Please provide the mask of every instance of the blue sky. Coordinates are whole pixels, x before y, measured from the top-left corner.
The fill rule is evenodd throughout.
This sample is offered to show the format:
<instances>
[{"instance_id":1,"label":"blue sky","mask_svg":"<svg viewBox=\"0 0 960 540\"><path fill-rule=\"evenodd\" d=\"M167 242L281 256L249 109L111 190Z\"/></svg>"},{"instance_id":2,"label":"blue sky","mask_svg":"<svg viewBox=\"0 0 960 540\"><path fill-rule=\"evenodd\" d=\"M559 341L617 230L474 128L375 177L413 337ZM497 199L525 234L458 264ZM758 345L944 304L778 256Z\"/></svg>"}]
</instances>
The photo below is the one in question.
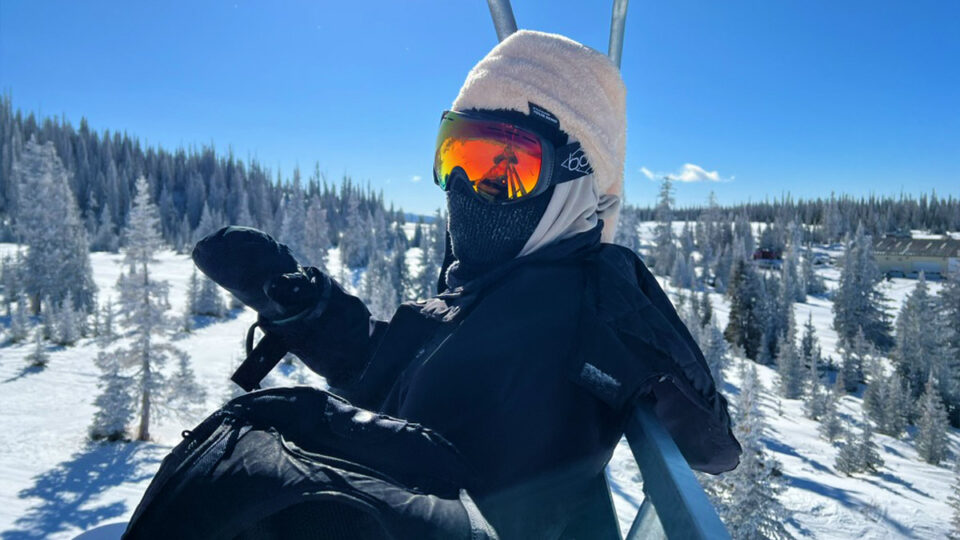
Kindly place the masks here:
<instances>
[{"instance_id":1,"label":"blue sky","mask_svg":"<svg viewBox=\"0 0 960 540\"><path fill-rule=\"evenodd\" d=\"M444 201L431 179L434 136L440 112L449 106L469 69L497 42L484 0L139 2L4 0L0 4L0 90L11 94L15 107L48 115L64 115L76 125L84 115L94 129L124 130L163 147L211 144L243 157L252 156L287 175L296 164L309 171L317 160L328 179L336 181L344 174L384 190L386 197L410 211L430 212ZM828 196L831 191L860 195L930 192L960 194L960 1L652 1L634 0L628 13L622 71L628 90L628 143L625 181L629 203L647 205L655 198L657 185L647 177L672 173L695 181L679 183L675 197L681 205L700 204L712 189L723 204L789 194L799 197ZM513 1L519 27L561 33L605 52L609 31L610 1Z\"/></svg>"}]
</instances>

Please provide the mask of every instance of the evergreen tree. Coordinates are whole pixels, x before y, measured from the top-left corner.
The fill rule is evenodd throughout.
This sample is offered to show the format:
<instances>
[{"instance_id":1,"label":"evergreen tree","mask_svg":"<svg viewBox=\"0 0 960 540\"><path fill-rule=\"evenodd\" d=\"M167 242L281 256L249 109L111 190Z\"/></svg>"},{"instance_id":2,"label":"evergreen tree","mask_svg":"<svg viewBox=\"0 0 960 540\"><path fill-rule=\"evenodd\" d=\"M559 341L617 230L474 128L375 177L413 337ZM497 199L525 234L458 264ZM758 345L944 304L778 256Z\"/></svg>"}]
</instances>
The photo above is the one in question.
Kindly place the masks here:
<instances>
[{"instance_id":1,"label":"evergreen tree","mask_svg":"<svg viewBox=\"0 0 960 540\"><path fill-rule=\"evenodd\" d=\"M945 361L940 357L944 349L942 342L943 335L932 328L936 323L937 301L930 293L922 271L914 288L905 300L896 323L896 344L894 352L898 370L917 393L925 386L930 375L939 371L939 367Z\"/></svg>"},{"instance_id":2,"label":"evergreen tree","mask_svg":"<svg viewBox=\"0 0 960 540\"><path fill-rule=\"evenodd\" d=\"M731 299L729 321L724 331L724 336L730 343L743 349L745 355L751 359L757 359L761 348L763 333L766 323L766 315L763 302L763 283L752 264L740 258L735 263L728 292Z\"/></svg>"},{"instance_id":3,"label":"evergreen tree","mask_svg":"<svg viewBox=\"0 0 960 540\"><path fill-rule=\"evenodd\" d=\"M788 315L786 335L780 340L777 360L778 372L780 376L780 392L783 397L789 399L796 399L802 396L805 376L803 361L797 349L796 342L796 328L792 308Z\"/></svg>"},{"instance_id":4,"label":"evergreen tree","mask_svg":"<svg viewBox=\"0 0 960 540\"><path fill-rule=\"evenodd\" d=\"M172 404L169 400L170 388L162 370L168 356L184 354L168 343L159 342L173 327L173 322L166 313L170 307L168 299L168 283L152 279L149 266L155 261L155 254L162 246L159 230L160 221L157 208L150 200L147 181L142 177L137 182L135 199L129 215L123 261L129 270L120 276L117 286L120 293L120 315L131 336L130 346L113 352L123 369L132 369L140 420L136 436L137 440L148 440L152 415L156 412L169 411Z\"/></svg>"},{"instance_id":5,"label":"evergreen tree","mask_svg":"<svg viewBox=\"0 0 960 540\"><path fill-rule=\"evenodd\" d=\"M672 209L674 202L672 194L672 181L670 177L664 177L661 184L658 203L655 211L657 223L654 230L654 238L655 246L652 254L654 271L661 275L667 275L673 268L676 255L676 249L672 227L673 214Z\"/></svg>"},{"instance_id":6,"label":"evergreen tree","mask_svg":"<svg viewBox=\"0 0 960 540\"><path fill-rule=\"evenodd\" d=\"M363 300L374 318L382 320L390 320L397 306L397 292L393 285L394 281L390 273L394 266L387 257L377 253L372 256L370 264L364 277Z\"/></svg>"},{"instance_id":7,"label":"evergreen tree","mask_svg":"<svg viewBox=\"0 0 960 540\"><path fill-rule=\"evenodd\" d=\"M821 419L825 414L830 396L824 387L819 370L819 355L811 356L808 364L806 380L806 390L804 406L805 413L808 418L815 420Z\"/></svg>"},{"instance_id":8,"label":"evergreen tree","mask_svg":"<svg viewBox=\"0 0 960 540\"><path fill-rule=\"evenodd\" d=\"M92 310L95 288L90 263L86 230L81 220L74 196L70 190L69 175L58 157L53 143L39 144L33 139L25 144L20 158L14 166L14 173L20 184L20 203L16 219L18 234L28 249L22 265L23 287L31 297L35 313L39 313L41 299L48 297L54 301L46 305L58 304L71 292L75 306L84 311Z\"/></svg>"},{"instance_id":9,"label":"evergreen tree","mask_svg":"<svg viewBox=\"0 0 960 540\"><path fill-rule=\"evenodd\" d=\"M947 436L948 420L944 407L936 387L935 381L931 378L927 382L919 404L920 416L917 422L917 431L915 439L916 450L921 459L936 466L947 457L947 450L948 440Z\"/></svg>"},{"instance_id":10,"label":"evergreen tree","mask_svg":"<svg viewBox=\"0 0 960 540\"><path fill-rule=\"evenodd\" d=\"M761 384L757 375L755 366L751 365L749 370L741 366L741 389L736 401L736 419L733 430L744 450L738 467L720 477L718 491L720 495L718 511L733 538L742 539L778 539L791 537L783 524L790 514L777 498L783 488L779 480L779 464L765 453L762 440L766 427L760 407Z\"/></svg>"},{"instance_id":11,"label":"evergreen tree","mask_svg":"<svg viewBox=\"0 0 960 540\"><path fill-rule=\"evenodd\" d=\"M872 351L871 347L864 335L862 329L858 329L857 333L852 340L842 340L840 344L842 348L841 355L841 369L845 386L847 392L854 392L858 389L859 385L864 379L864 365Z\"/></svg>"},{"instance_id":12,"label":"evergreen tree","mask_svg":"<svg viewBox=\"0 0 960 540\"><path fill-rule=\"evenodd\" d=\"M133 404L133 396L129 393L134 384L134 379L123 374L124 355L101 351L94 362L101 371L99 382L100 393L93 403L97 409L89 430L90 439L112 441L127 440L127 428L136 414Z\"/></svg>"},{"instance_id":13,"label":"evergreen tree","mask_svg":"<svg viewBox=\"0 0 960 540\"><path fill-rule=\"evenodd\" d=\"M784 298L791 302L806 302L806 287L802 280L800 269L800 260L799 229L794 223L790 223L788 229L790 233L791 241L787 244L787 248L783 255L781 270L781 281L784 292Z\"/></svg>"},{"instance_id":14,"label":"evergreen tree","mask_svg":"<svg viewBox=\"0 0 960 540\"><path fill-rule=\"evenodd\" d=\"M327 251L330 247L329 228L326 211L321 200L316 197L311 200L306 212L304 231L303 261L300 263L306 266L313 266L326 273Z\"/></svg>"},{"instance_id":15,"label":"evergreen tree","mask_svg":"<svg viewBox=\"0 0 960 540\"><path fill-rule=\"evenodd\" d=\"M804 331L801 340L800 352L804 362L809 365L812 364L819 364L821 361L821 349L812 320L812 312L808 314L808 319L804 326Z\"/></svg>"},{"instance_id":16,"label":"evergreen tree","mask_svg":"<svg viewBox=\"0 0 960 540\"><path fill-rule=\"evenodd\" d=\"M29 366L35 368L45 368L49 362L49 356L44 348L41 332L38 330L34 332L34 349L26 357Z\"/></svg>"},{"instance_id":17,"label":"evergreen tree","mask_svg":"<svg viewBox=\"0 0 960 540\"><path fill-rule=\"evenodd\" d=\"M11 342L16 343L22 342L28 338L30 325L30 321L28 313L28 299L26 293L20 292L17 298L17 302L16 307L12 313L8 336Z\"/></svg>"},{"instance_id":18,"label":"evergreen tree","mask_svg":"<svg viewBox=\"0 0 960 540\"><path fill-rule=\"evenodd\" d=\"M75 309L73 304L72 295L68 292L67 296L59 307L54 317L54 324L55 328L54 339L55 343L59 345L68 346L75 344L81 336L82 314Z\"/></svg>"},{"instance_id":19,"label":"evergreen tree","mask_svg":"<svg viewBox=\"0 0 960 540\"><path fill-rule=\"evenodd\" d=\"M297 261L305 262L307 258L306 249L306 228L307 214L303 191L300 183L299 170L295 168L294 175L294 181L290 191L285 198L281 209L282 215L279 240L289 246Z\"/></svg>"},{"instance_id":20,"label":"evergreen tree","mask_svg":"<svg viewBox=\"0 0 960 540\"><path fill-rule=\"evenodd\" d=\"M834 328L842 339L852 340L861 329L865 338L881 350L887 350L893 345L889 322L883 310L884 297L877 287L881 277L874 257L872 240L861 223L855 236L846 242L839 284L833 298Z\"/></svg>"},{"instance_id":21,"label":"evergreen tree","mask_svg":"<svg viewBox=\"0 0 960 540\"><path fill-rule=\"evenodd\" d=\"M854 438L852 434L848 433L846 442L842 444L835 461L835 467L837 471L850 476L856 473L865 472L877 473L884 463L878 452L877 447L873 440L873 429L870 421L864 418L864 426L858 437Z\"/></svg>"},{"instance_id":22,"label":"evergreen tree","mask_svg":"<svg viewBox=\"0 0 960 540\"><path fill-rule=\"evenodd\" d=\"M832 443L836 441L843 433L843 426L841 417L838 410L839 400L845 392L842 388L842 381L840 381L840 387L835 387L828 393L825 400L823 412L820 418L820 422L818 429L821 437Z\"/></svg>"},{"instance_id":23,"label":"evergreen tree","mask_svg":"<svg viewBox=\"0 0 960 540\"><path fill-rule=\"evenodd\" d=\"M210 279L203 275L200 279L200 288L193 306L193 313L197 315L215 317L224 317L226 310L225 305L221 294L217 285Z\"/></svg>"},{"instance_id":24,"label":"evergreen tree","mask_svg":"<svg viewBox=\"0 0 960 540\"><path fill-rule=\"evenodd\" d=\"M100 329L98 337L101 343L108 343L116 338L114 319L115 316L112 299L108 298L106 302L101 309L101 320Z\"/></svg>"},{"instance_id":25,"label":"evergreen tree","mask_svg":"<svg viewBox=\"0 0 960 540\"><path fill-rule=\"evenodd\" d=\"M702 346L704 356L717 388L721 389L725 383L724 370L729 363L729 348L723 334L715 323L712 322L702 328L703 340L704 342Z\"/></svg>"},{"instance_id":26,"label":"evergreen tree","mask_svg":"<svg viewBox=\"0 0 960 540\"><path fill-rule=\"evenodd\" d=\"M360 207L358 196L349 193L347 201L345 220L346 224L343 230L339 245L342 264L350 268L358 268L367 265L370 255L370 242L372 231L369 227L369 220Z\"/></svg>"},{"instance_id":27,"label":"evergreen tree","mask_svg":"<svg viewBox=\"0 0 960 540\"><path fill-rule=\"evenodd\" d=\"M814 256L812 250L806 249L801 260L801 267L800 274L805 293L808 295L819 295L824 294L827 290L823 279L815 272L814 263Z\"/></svg>"},{"instance_id":28,"label":"evergreen tree","mask_svg":"<svg viewBox=\"0 0 960 540\"><path fill-rule=\"evenodd\" d=\"M189 419L203 412L203 407L206 397L206 393L202 386L197 382L191 366L189 355L178 350L175 354L177 358L177 369L169 380L167 397L169 402L169 408L179 414L181 418Z\"/></svg>"},{"instance_id":29,"label":"evergreen tree","mask_svg":"<svg viewBox=\"0 0 960 540\"><path fill-rule=\"evenodd\" d=\"M701 317L700 322L701 326L706 326L713 322L713 306L707 291L703 291L700 303L701 307Z\"/></svg>"}]
</instances>

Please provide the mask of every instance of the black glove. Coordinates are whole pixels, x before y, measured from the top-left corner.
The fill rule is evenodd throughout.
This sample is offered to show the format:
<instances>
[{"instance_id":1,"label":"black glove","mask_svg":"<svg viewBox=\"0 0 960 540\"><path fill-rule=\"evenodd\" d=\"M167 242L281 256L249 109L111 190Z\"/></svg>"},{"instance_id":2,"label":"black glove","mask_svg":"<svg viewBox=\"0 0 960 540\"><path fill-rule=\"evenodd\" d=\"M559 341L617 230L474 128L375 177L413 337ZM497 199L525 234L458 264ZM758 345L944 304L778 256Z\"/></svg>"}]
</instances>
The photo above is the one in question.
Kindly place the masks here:
<instances>
[{"instance_id":1,"label":"black glove","mask_svg":"<svg viewBox=\"0 0 960 540\"><path fill-rule=\"evenodd\" d=\"M211 279L234 295L242 302L267 319L282 319L304 309L303 305L299 300L288 306L271 299L266 293L268 283L276 280L285 274L295 274L300 272L300 268L287 246L278 242L264 232L247 227L229 226L205 237L193 248L192 257L198 268ZM290 300L289 294L283 298Z\"/></svg>"}]
</instances>

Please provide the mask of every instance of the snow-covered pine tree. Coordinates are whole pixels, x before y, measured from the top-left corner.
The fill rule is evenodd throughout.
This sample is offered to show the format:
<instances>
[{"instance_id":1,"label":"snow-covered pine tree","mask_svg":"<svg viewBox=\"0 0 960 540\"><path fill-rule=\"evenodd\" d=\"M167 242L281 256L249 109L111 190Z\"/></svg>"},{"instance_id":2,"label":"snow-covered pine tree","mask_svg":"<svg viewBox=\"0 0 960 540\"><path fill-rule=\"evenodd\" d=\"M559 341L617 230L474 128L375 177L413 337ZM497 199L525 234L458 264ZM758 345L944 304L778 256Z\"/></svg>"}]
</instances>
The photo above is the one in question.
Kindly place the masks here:
<instances>
[{"instance_id":1,"label":"snow-covered pine tree","mask_svg":"<svg viewBox=\"0 0 960 540\"><path fill-rule=\"evenodd\" d=\"M807 295L821 295L827 291L824 281L815 271L814 262L814 256L812 250L808 248L804 252L801 261L801 266L800 273L802 282Z\"/></svg>"},{"instance_id":2,"label":"snow-covered pine tree","mask_svg":"<svg viewBox=\"0 0 960 540\"><path fill-rule=\"evenodd\" d=\"M54 319L54 342L59 345L66 346L70 346L76 343L79 339L81 335L81 317L84 315L76 309L73 303L72 295L69 291L67 295L57 310Z\"/></svg>"},{"instance_id":3,"label":"snow-covered pine tree","mask_svg":"<svg viewBox=\"0 0 960 540\"><path fill-rule=\"evenodd\" d=\"M712 376L718 389L722 389L725 383L724 370L729 363L729 348L721 330L712 320L710 323L702 327L701 331L703 344L703 353Z\"/></svg>"},{"instance_id":4,"label":"snow-covered pine tree","mask_svg":"<svg viewBox=\"0 0 960 540\"><path fill-rule=\"evenodd\" d=\"M814 420L818 420L824 416L828 405L827 403L830 398L829 393L824 386L820 373L819 359L819 355L811 355L807 366L805 383L806 389L804 400L804 410L807 417Z\"/></svg>"},{"instance_id":5,"label":"snow-covered pine tree","mask_svg":"<svg viewBox=\"0 0 960 540\"><path fill-rule=\"evenodd\" d=\"M397 292L393 284L394 280L391 275L394 266L388 258L380 253L371 254L370 263L364 276L363 293L363 299L372 316L381 320L389 320L396 309Z\"/></svg>"},{"instance_id":6,"label":"snow-covered pine tree","mask_svg":"<svg viewBox=\"0 0 960 540\"><path fill-rule=\"evenodd\" d=\"M779 464L764 451L763 436L767 427L759 406L762 389L754 364L748 368L741 362L741 388L736 400L736 412L733 430L744 450L738 468L717 478L718 512L733 538L754 540L792 538L783 523L791 513L779 502L778 495L783 489L779 479Z\"/></svg>"},{"instance_id":7,"label":"snow-covered pine tree","mask_svg":"<svg viewBox=\"0 0 960 540\"><path fill-rule=\"evenodd\" d=\"M872 348L865 337L862 329L858 329L852 340L841 339L841 363L840 370L843 374L843 380L845 384L845 388L847 392L855 392L864 380L864 365L868 360L868 356L873 352Z\"/></svg>"},{"instance_id":8,"label":"snow-covered pine tree","mask_svg":"<svg viewBox=\"0 0 960 540\"><path fill-rule=\"evenodd\" d=\"M197 381L190 363L190 356L182 351L176 351L173 355L177 357L177 370L170 378L168 384L169 390L167 394L169 402L168 407L182 418L191 419L203 412L203 408L206 398L206 393L204 389Z\"/></svg>"},{"instance_id":9,"label":"snow-covered pine tree","mask_svg":"<svg viewBox=\"0 0 960 540\"><path fill-rule=\"evenodd\" d=\"M833 388L828 392L824 403L824 407L818 427L818 431L821 437L830 442L834 442L843 434L843 428L842 419L838 411L839 401L844 391Z\"/></svg>"},{"instance_id":10,"label":"snow-covered pine tree","mask_svg":"<svg viewBox=\"0 0 960 540\"><path fill-rule=\"evenodd\" d=\"M373 231L369 227L369 219L364 210L360 208L358 196L352 193L347 194L345 225L339 242L341 262L350 268L358 268L368 265L371 249L370 242Z\"/></svg>"},{"instance_id":11,"label":"snow-covered pine tree","mask_svg":"<svg viewBox=\"0 0 960 540\"><path fill-rule=\"evenodd\" d=\"M655 246L652 252L652 265L655 273L666 276L672 271L677 250L674 241L674 234L672 228L673 213L672 208L674 201L672 194L672 181L669 176L665 176L662 181L660 189L658 202L655 213L657 223L654 230L654 240Z\"/></svg>"},{"instance_id":12,"label":"snow-covered pine tree","mask_svg":"<svg viewBox=\"0 0 960 540\"><path fill-rule=\"evenodd\" d=\"M109 206L109 202L105 202L103 207L100 212L99 221L96 231L90 245L91 251L98 251L117 252L119 245L119 239L116 232L116 227L113 221L112 213Z\"/></svg>"},{"instance_id":13,"label":"snow-covered pine tree","mask_svg":"<svg viewBox=\"0 0 960 540\"><path fill-rule=\"evenodd\" d=\"M134 384L133 378L123 375L123 365L126 355L101 351L94 362L100 370L99 384L100 393L94 402L96 409L92 424L88 430L90 438L94 440L118 441L127 439L127 428L135 416L135 410L133 404L133 396L129 393Z\"/></svg>"},{"instance_id":14,"label":"snow-covered pine tree","mask_svg":"<svg viewBox=\"0 0 960 540\"><path fill-rule=\"evenodd\" d=\"M681 251L675 254L673 267L670 275L671 279L671 284L675 287L679 288L692 289L696 280L694 267L689 256Z\"/></svg>"},{"instance_id":15,"label":"snow-covered pine tree","mask_svg":"<svg viewBox=\"0 0 960 540\"><path fill-rule=\"evenodd\" d=\"M941 361L935 370L938 379L941 383L941 394L944 399L950 421L954 427L960 427L960 271L949 272L943 282L940 292L937 297L937 307L939 316L934 319L935 331L941 334L939 357Z\"/></svg>"},{"instance_id":16,"label":"snow-covered pine tree","mask_svg":"<svg viewBox=\"0 0 960 540\"><path fill-rule=\"evenodd\" d=\"M22 264L23 288L30 295L35 314L39 312L42 298L49 297L53 302L44 304L44 308L62 302L68 292L72 293L74 305L85 312L93 309L96 287L93 281L86 230L82 223L74 196L69 187L69 174L60 161L52 142L41 144L32 139L24 144L20 158L14 166L14 177L18 179L20 198L16 222L18 234L28 248Z\"/></svg>"},{"instance_id":17,"label":"snow-covered pine tree","mask_svg":"<svg viewBox=\"0 0 960 540\"><path fill-rule=\"evenodd\" d=\"M13 259L10 255L4 255L0 260L0 286L3 292L3 302L7 316L12 316L12 304L17 299L20 292L20 286L19 271Z\"/></svg>"},{"instance_id":18,"label":"snow-covered pine tree","mask_svg":"<svg viewBox=\"0 0 960 540\"><path fill-rule=\"evenodd\" d=\"M218 215L205 203L204 204L199 223L193 232L191 242L194 244L210 234L214 233L222 227L222 221ZM128 238L125 242L129 242Z\"/></svg>"},{"instance_id":19,"label":"snow-covered pine tree","mask_svg":"<svg viewBox=\"0 0 960 540\"><path fill-rule=\"evenodd\" d=\"M914 289L905 299L896 323L896 344L893 355L899 371L915 391L916 395L924 388L931 373L935 372L942 360L940 355L943 350L942 342L943 336L932 328L936 324L937 303L935 298L929 294L929 289L924 275L921 271Z\"/></svg>"},{"instance_id":20,"label":"snow-covered pine tree","mask_svg":"<svg viewBox=\"0 0 960 540\"><path fill-rule=\"evenodd\" d=\"M313 196L306 211L304 231L303 259L300 263L305 266L314 266L323 272L327 272L327 251L330 247L330 234L326 211L320 198Z\"/></svg>"},{"instance_id":21,"label":"snow-covered pine tree","mask_svg":"<svg viewBox=\"0 0 960 540\"><path fill-rule=\"evenodd\" d=\"M707 291L703 291L700 302L701 308L701 313L700 322L701 326L706 326L713 322L713 306Z\"/></svg>"},{"instance_id":22,"label":"snow-covered pine tree","mask_svg":"<svg viewBox=\"0 0 960 540\"><path fill-rule=\"evenodd\" d=\"M800 272L800 229L795 223L791 222L787 228L789 240L785 251L783 255L781 269L781 282L784 289L784 298L792 302L806 302L806 287L803 281L803 277Z\"/></svg>"},{"instance_id":23,"label":"snow-covered pine tree","mask_svg":"<svg viewBox=\"0 0 960 540\"><path fill-rule=\"evenodd\" d=\"M29 336L30 321L28 313L28 305L29 301L27 296L24 292L20 292L17 297L17 303L11 315L11 319L8 336L11 342L16 343L24 342Z\"/></svg>"},{"instance_id":24,"label":"snow-covered pine tree","mask_svg":"<svg viewBox=\"0 0 960 540\"><path fill-rule=\"evenodd\" d=\"M624 201L622 202L620 215L615 235L614 243L626 247L635 253L639 252L641 246L639 229L639 219L634 208L626 206Z\"/></svg>"},{"instance_id":25,"label":"snow-covered pine tree","mask_svg":"<svg viewBox=\"0 0 960 540\"><path fill-rule=\"evenodd\" d=\"M279 240L289 247L297 260L301 262L306 261L305 245L306 207L298 167L294 171L293 181L289 191L286 195L281 206L282 214Z\"/></svg>"},{"instance_id":26,"label":"snow-covered pine tree","mask_svg":"<svg viewBox=\"0 0 960 540\"><path fill-rule=\"evenodd\" d=\"M812 320L812 312L808 314L808 318L804 325L804 329L801 341L800 352L804 362L808 365L814 363L819 365L821 361L821 349Z\"/></svg>"},{"instance_id":27,"label":"snow-covered pine tree","mask_svg":"<svg viewBox=\"0 0 960 540\"><path fill-rule=\"evenodd\" d=\"M729 321L724 331L724 336L731 344L741 347L748 358L757 359L762 343L763 332L766 325L766 312L764 308L764 289L763 282L752 264L741 257L737 257L734 265L728 290L730 298L730 310Z\"/></svg>"},{"instance_id":28,"label":"snow-covered pine tree","mask_svg":"<svg viewBox=\"0 0 960 540\"><path fill-rule=\"evenodd\" d=\"M195 315L214 317L224 317L226 310L224 302L218 286L210 279L205 276L201 276L199 280L200 286L193 308Z\"/></svg>"},{"instance_id":29,"label":"snow-covered pine tree","mask_svg":"<svg viewBox=\"0 0 960 540\"><path fill-rule=\"evenodd\" d=\"M137 180L135 197L129 215L125 237L124 262L130 272L119 277L117 287L120 293L120 307L119 312L131 338L130 347L115 350L122 368L134 370L133 378L140 419L136 439L148 440L153 413L170 409L168 398L171 390L161 370L169 356L183 353L168 343L158 343L158 339L165 337L174 325L167 312L170 308L168 297L169 284L151 279L150 265L155 262L155 254L162 246L159 230L159 217L157 208L150 199L148 182L142 177Z\"/></svg>"},{"instance_id":30,"label":"snow-covered pine tree","mask_svg":"<svg viewBox=\"0 0 960 540\"><path fill-rule=\"evenodd\" d=\"M56 311L54 303L49 296L43 299L41 303L43 309L40 317L41 321L42 334L44 339L52 341L56 338Z\"/></svg>"},{"instance_id":31,"label":"snow-covered pine tree","mask_svg":"<svg viewBox=\"0 0 960 540\"><path fill-rule=\"evenodd\" d=\"M863 427L857 437L851 432L847 432L847 440L842 444L835 461L835 467L837 471L850 476L856 473L864 472L877 473L884 463L878 452L876 444L873 440L873 427L869 419L864 418Z\"/></svg>"},{"instance_id":32,"label":"snow-covered pine tree","mask_svg":"<svg viewBox=\"0 0 960 540\"><path fill-rule=\"evenodd\" d=\"M920 415L917 421L917 430L915 438L915 447L920 458L926 462L936 465L947 458L948 444L947 430L948 426L948 419L934 379L930 378L927 382L919 403Z\"/></svg>"},{"instance_id":33,"label":"snow-covered pine tree","mask_svg":"<svg viewBox=\"0 0 960 540\"><path fill-rule=\"evenodd\" d=\"M877 286L881 278L874 255L872 240L861 223L855 236L846 242L839 284L833 298L834 328L842 339L852 340L861 328L865 338L881 350L888 350L893 344L889 322L883 308L884 296Z\"/></svg>"},{"instance_id":34,"label":"snow-covered pine tree","mask_svg":"<svg viewBox=\"0 0 960 540\"><path fill-rule=\"evenodd\" d=\"M40 329L37 329L34 333L34 348L26 357L29 367L36 368L45 368L49 362L49 356L45 349Z\"/></svg>"},{"instance_id":35,"label":"snow-covered pine tree","mask_svg":"<svg viewBox=\"0 0 960 540\"><path fill-rule=\"evenodd\" d=\"M189 333L193 331L194 327L194 317L196 313L197 303L200 293L200 285L198 271L195 266L192 271L187 285L186 298L182 319L181 328L184 332Z\"/></svg>"},{"instance_id":36,"label":"snow-covered pine tree","mask_svg":"<svg viewBox=\"0 0 960 540\"><path fill-rule=\"evenodd\" d=\"M805 373L803 360L797 348L796 341L796 327L792 308L788 313L786 334L779 341L779 348L777 358L777 364L780 381L779 387L781 395L786 399L799 399L803 393Z\"/></svg>"},{"instance_id":37,"label":"snow-covered pine tree","mask_svg":"<svg viewBox=\"0 0 960 540\"><path fill-rule=\"evenodd\" d=\"M116 338L114 319L115 317L114 309L112 299L108 298L101 308L101 320L98 338L101 343L108 343Z\"/></svg>"}]
</instances>

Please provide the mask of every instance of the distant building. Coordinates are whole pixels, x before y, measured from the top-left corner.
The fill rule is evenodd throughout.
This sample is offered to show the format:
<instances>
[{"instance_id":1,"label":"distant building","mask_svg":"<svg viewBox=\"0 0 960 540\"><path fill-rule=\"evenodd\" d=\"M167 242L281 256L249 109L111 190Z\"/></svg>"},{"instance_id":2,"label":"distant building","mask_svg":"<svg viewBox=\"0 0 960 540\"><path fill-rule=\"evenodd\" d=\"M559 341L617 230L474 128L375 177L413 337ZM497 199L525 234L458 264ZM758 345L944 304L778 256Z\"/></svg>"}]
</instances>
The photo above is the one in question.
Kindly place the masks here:
<instances>
[{"instance_id":1,"label":"distant building","mask_svg":"<svg viewBox=\"0 0 960 540\"><path fill-rule=\"evenodd\" d=\"M896 276L915 277L922 271L928 276L943 276L950 272L960 272L960 240L948 238L914 238L892 235L874 240L874 249L879 270L886 276Z\"/></svg>"}]
</instances>

